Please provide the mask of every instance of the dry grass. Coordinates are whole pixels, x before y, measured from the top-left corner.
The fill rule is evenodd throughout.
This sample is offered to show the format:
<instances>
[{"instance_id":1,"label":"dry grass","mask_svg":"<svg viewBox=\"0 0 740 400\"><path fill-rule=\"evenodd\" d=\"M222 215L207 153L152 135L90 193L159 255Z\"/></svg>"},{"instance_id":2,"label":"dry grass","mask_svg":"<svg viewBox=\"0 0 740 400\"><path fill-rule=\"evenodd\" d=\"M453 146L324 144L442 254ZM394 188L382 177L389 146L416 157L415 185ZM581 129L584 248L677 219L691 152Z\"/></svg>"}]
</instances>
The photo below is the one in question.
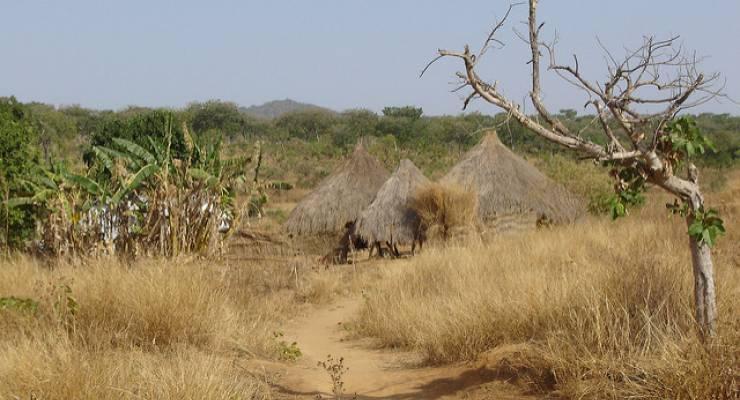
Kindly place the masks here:
<instances>
[{"instance_id":1,"label":"dry grass","mask_svg":"<svg viewBox=\"0 0 740 400\"><path fill-rule=\"evenodd\" d=\"M461 231L474 229L478 205L475 193L463 189L458 186L433 183L420 188L411 198L410 205L419 217L421 221L421 226L428 239L447 239Z\"/></svg>"},{"instance_id":2,"label":"dry grass","mask_svg":"<svg viewBox=\"0 0 740 400\"><path fill-rule=\"evenodd\" d=\"M382 268L376 263L365 259L354 265L337 265L326 268L322 267L314 270L306 271L301 277L296 293L299 301L316 305L330 304L338 298L360 294L369 290L378 280L383 278Z\"/></svg>"},{"instance_id":3,"label":"dry grass","mask_svg":"<svg viewBox=\"0 0 740 400\"><path fill-rule=\"evenodd\" d=\"M722 239L716 253L718 291L721 320L720 339L708 349L698 343L692 320L692 278L684 224L677 219L669 219L659 203L641 210L626 220L614 223L595 219L573 226L500 237L489 245L432 249L403 265L387 268L381 284L369 294L358 322L358 331L379 338L384 345L411 348L421 351L432 364L475 359L488 350L519 343L531 350L507 362L536 389L556 389L569 398L713 398L730 398L732 390L738 390L740 353L740 248L740 235L731 229L740 222L736 195L729 191L711 200L722 206L730 233Z\"/></svg>"},{"instance_id":4,"label":"dry grass","mask_svg":"<svg viewBox=\"0 0 740 400\"><path fill-rule=\"evenodd\" d=\"M35 299L39 303L36 312L9 308L0 310L0 398L28 398L33 395L41 399L153 398L162 399L210 399L261 398L265 388L261 381L237 367L239 361L254 357L274 357L277 350L272 334L280 318L291 312L293 296L278 296L281 284L278 272L263 273L245 266L238 269L229 266L149 260L133 266L104 261L82 266L63 265L50 269L24 257L4 262L0 269L0 295ZM267 276L272 287L264 288Z\"/></svg>"},{"instance_id":5,"label":"dry grass","mask_svg":"<svg viewBox=\"0 0 740 400\"><path fill-rule=\"evenodd\" d=\"M728 398L738 384L740 329L740 235L735 228L740 221L740 179L734 177L723 191L711 195L710 203L719 207L730 230L716 250L721 320L720 339L707 349L698 342L693 328L691 299L692 285L684 225L678 219L669 219L660 201L617 223L592 218L581 224L500 237L487 245L471 244L429 248L419 257L386 265L370 263L322 269L306 256L257 261L239 260L216 263L152 260L126 266L113 261L88 262L84 265L59 265L52 269L24 257L0 262L0 295L37 300L36 312L0 306L0 398L77 399L121 398L126 399L258 399L271 397L264 377L241 367L249 358L274 358L280 352L273 333L284 319L300 311L303 303L325 304L349 293L363 292L368 301L355 326L361 334L377 336L385 345L419 349L431 363L479 359L489 368L512 376L538 390L557 390L566 398Z\"/></svg>"},{"instance_id":6,"label":"dry grass","mask_svg":"<svg viewBox=\"0 0 740 400\"><path fill-rule=\"evenodd\" d=\"M41 335L21 340L13 344L3 343L0 347L0 398L73 399L241 399L266 398L267 388L260 380L247 374L228 359L187 348L177 349L167 353L149 352L140 349L93 351L86 350L61 336Z\"/></svg>"}]
</instances>

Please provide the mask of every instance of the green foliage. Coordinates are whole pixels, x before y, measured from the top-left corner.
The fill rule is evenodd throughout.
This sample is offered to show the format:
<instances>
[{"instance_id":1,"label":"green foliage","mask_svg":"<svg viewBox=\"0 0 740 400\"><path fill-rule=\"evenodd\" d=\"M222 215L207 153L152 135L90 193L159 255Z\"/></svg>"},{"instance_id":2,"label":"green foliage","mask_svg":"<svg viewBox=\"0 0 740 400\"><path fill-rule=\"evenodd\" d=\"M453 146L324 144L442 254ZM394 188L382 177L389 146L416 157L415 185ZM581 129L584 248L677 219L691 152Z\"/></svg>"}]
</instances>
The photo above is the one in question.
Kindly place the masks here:
<instances>
[{"instance_id":1,"label":"green foliage","mask_svg":"<svg viewBox=\"0 0 740 400\"><path fill-rule=\"evenodd\" d=\"M31 194L13 199L14 206L31 205L38 210L42 249L55 255L82 254L102 250L111 254L133 257L140 252L156 252L161 256L176 256L180 251L193 252L208 250L215 242L210 240L225 221L233 225L239 213L234 204L236 187L245 184L251 159L247 157L221 158L221 138L193 140L185 126L180 131L183 152L172 152L175 118L170 114L163 123L164 138L148 137L136 141L123 138L110 138L109 147L98 145L92 147L87 175L72 174L63 164L56 164L50 169L38 169L34 176L26 182ZM260 208L267 199L265 194Z\"/></svg>"},{"instance_id":2,"label":"green foliage","mask_svg":"<svg viewBox=\"0 0 740 400\"><path fill-rule=\"evenodd\" d=\"M84 158L87 164L91 165L94 158L93 147L112 147L116 140L125 140L151 152L155 152L152 143L157 143L170 149L173 159L186 159L189 152L187 148L182 118L172 111L162 109L160 110L129 110L128 113L123 113L108 117L97 131L93 132L90 138L90 148L85 151Z\"/></svg>"},{"instance_id":3,"label":"green foliage","mask_svg":"<svg viewBox=\"0 0 740 400\"><path fill-rule=\"evenodd\" d=\"M424 121L415 118L394 115L384 117L378 124L378 131L386 134L383 136L394 136L399 142L406 143L411 143L419 139L423 130L418 126L424 122Z\"/></svg>"},{"instance_id":4,"label":"green foliage","mask_svg":"<svg viewBox=\"0 0 740 400\"><path fill-rule=\"evenodd\" d=\"M203 103L193 103L181 111L162 110L132 107L117 112L91 110L76 106L59 108L34 102L23 106L38 134L33 143L46 144L46 165L52 159L61 157L76 165L80 149L84 149L86 161L92 159L92 146L110 147L113 136L130 140L150 150L149 137L162 144L165 135L167 114L174 116L172 152L178 157L183 148L181 131L183 121L193 128L194 136L222 137L230 142L242 139L252 140L260 139L268 143L283 143L292 138L312 142L317 141L317 136L338 149L333 155L337 157L353 146L359 137L383 137L389 135L396 137L399 146L406 152L418 152L436 161L465 150L476 143L483 128L497 127L502 141L520 153L535 154L566 154L563 150L531 133L514 120L501 124L507 119L505 114L492 116L475 113L456 116L424 116L421 109L413 106L399 107L386 107L381 115L362 109L336 113L321 108L287 102L286 108L275 114L268 113L266 118L257 118L232 103L213 100ZM686 132L691 137L691 129L685 129L678 118L675 129L683 131L676 138L682 153L691 151L698 155L703 147L706 156L696 160L696 164L723 167L734 165L740 158L740 118L724 114L705 113L693 117L706 139L715 144L716 152L707 155L707 143L698 143L701 147L695 147L694 140L683 138ZM563 109L558 116L569 128L582 134L584 138L603 144L603 135L591 115L578 115L575 110ZM440 167L433 162L430 168L434 170ZM89 140L89 146L80 145ZM660 141L665 147L670 143Z\"/></svg>"},{"instance_id":5,"label":"green foliage","mask_svg":"<svg viewBox=\"0 0 740 400\"><path fill-rule=\"evenodd\" d=\"M667 135L662 136L661 140L670 146L666 151L668 153L673 153L673 157L677 159L691 159L698 155L704 155L707 150L716 151L716 148L711 140L703 134L698 127L696 121L691 117L687 116L683 116L668 123L666 127Z\"/></svg>"},{"instance_id":6,"label":"green foliage","mask_svg":"<svg viewBox=\"0 0 740 400\"><path fill-rule=\"evenodd\" d=\"M285 361L295 361L299 359L302 355L302 353L296 342L288 343L282 339L284 335L282 332L274 332L273 336L277 343L278 350L279 354L279 359Z\"/></svg>"},{"instance_id":7,"label":"green foliage","mask_svg":"<svg viewBox=\"0 0 740 400\"><path fill-rule=\"evenodd\" d=\"M703 155L709 150L715 150L714 143L700 131L695 120L689 116L683 116L669 122L666 126L666 134L660 137L661 146L659 150L666 161L676 167L685 161L690 160L698 156ZM615 188L616 194L609 201L612 219L616 219L628 214L629 208L643 203L646 186L645 174L641 170L642 166L637 163L629 165L616 165L611 174L617 181ZM704 240L709 239L712 243L718 231L714 227L700 231L706 236ZM674 213L685 215L688 211L684 206L677 204L667 206Z\"/></svg>"},{"instance_id":8,"label":"green foliage","mask_svg":"<svg viewBox=\"0 0 740 400\"><path fill-rule=\"evenodd\" d=\"M416 120L420 119L423 114L422 108L418 108L413 106L406 106L402 107L385 107L382 111L384 116L388 117L403 118L407 118L412 120Z\"/></svg>"},{"instance_id":9,"label":"green foliage","mask_svg":"<svg viewBox=\"0 0 740 400\"><path fill-rule=\"evenodd\" d=\"M339 115L334 125L330 127L327 133L331 138L331 141L334 146L341 149L351 148L361 138L377 135L377 128L379 120L378 115L371 111L367 110L349 110Z\"/></svg>"},{"instance_id":10,"label":"green foliage","mask_svg":"<svg viewBox=\"0 0 740 400\"><path fill-rule=\"evenodd\" d=\"M36 313L39 303L33 299L25 298L20 298L12 296L8 297L0 297L0 310L12 310L14 311L32 313L30 314Z\"/></svg>"},{"instance_id":11,"label":"green foliage","mask_svg":"<svg viewBox=\"0 0 740 400\"><path fill-rule=\"evenodd\" d=\"M666 147L662 149L675 166L698 155L704 155L707 150L717 151L711 140L703 134L692 117L684 116L670 122L666 128L668 134L661 138ZM717 237L725 233L724 224L717 211L713 209L706 210L702 207L698 210L693 210L686 201L674 200L673 204L666 205L671 212L689 218L691 223L688 229L688 234L700 243L712 247L716 242Z\"/></svg>"},{"instance_id":12,"label":"green foliage","mask_svg":"<svg viewBox=\"0 0 740 400\"><path fill-rule=\"evenodd\" d=\"M612 219L616 219L628 215L630 207L641 206L645 200L644 193L646 190L646 180L635 165L625 167L612 169L612 174L617 181L615 188L616 194L610 198L608 202Z\"/></svg>"},{"instance_id":13,"label":"green foliage","mask_svg":"<svg viewBox=\"0 0 740 400\"><path fill-rule=\"evenodd\" d=\"M37 135L36 128L25 107L13 98L0 98L0 206L0 245L12 248L20 248L33 235L34 223L34 216L32 207L27 204L18 204L14 207L10 207L9 199L27 195L27 190L23 182L29 172L38 162L38 152L35 146Z\"/></svg>"},{"instance_id":14,"label":"green foliage","mask_svg":"<svg viewBox=\"0 0 740 400\"><path fill-rule=\"evenodd\" d=\"M214 130L222 132L227 137L232 137L245 134L245 120L238 108L234 103L211 100L204 103L194 103L188 106L186 112L188 115L190 124L196 132L206 132Z\"/></svg>"},{"instance_id":15,"label":"green foliage","mask_svg":"<svg viewBox=\"0 0 740 400\"><path fill-rule=\"evenodd\" d=\"M75 140L78 135L77 127L74 120L67 117L53 106L39 103L30 103L27 108L33 122L38 135L37 139L43 158L47 165L54 159L61 159L67 155L75 152Z\"/></svg>"},{"instance_id":16,"label":"green foliage","mask_svg":"<svg viewBox=\"0 0 740 400\"><path fill-rule=\"evenodd\" d=\"M723 220L721 219L717 210L711 209L707 210L701 209L694 213L692 222L688 229L688 234L700 243L713 247L718 236L725 234L725 229Z\"/></svg>"},{"instance_id":17,"label":"green foliage","mask_svg":"<svg viewBox=\"0 0 740 400\"><path fill-rule=\"evenodd\" d=\"M318 140L321 135L326 135L336 123L336 114L321 110L306 110L286 114L276 119L275 122L275 127L286 132L288 137L296 138L304 140Z\"/></svg>"}]
</instances>

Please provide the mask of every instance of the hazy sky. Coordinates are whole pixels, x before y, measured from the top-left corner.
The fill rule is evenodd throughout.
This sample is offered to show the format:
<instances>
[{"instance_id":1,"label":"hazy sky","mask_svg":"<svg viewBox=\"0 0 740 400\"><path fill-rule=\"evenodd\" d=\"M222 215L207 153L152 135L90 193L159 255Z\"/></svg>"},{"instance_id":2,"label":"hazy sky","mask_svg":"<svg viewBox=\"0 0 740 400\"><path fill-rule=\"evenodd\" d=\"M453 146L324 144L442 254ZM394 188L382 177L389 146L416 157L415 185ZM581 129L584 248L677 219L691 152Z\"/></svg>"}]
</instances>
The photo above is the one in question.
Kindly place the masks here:
<instances>
[{"instance_id":1,"label":"hazy sky","mask_svg":"<svg viewBox=\"0 0 740 400\"><path fill-rule=\"evenodd\" d=\"M14 95L23 101L35 100L60 105L76 104L97 108L118 108L133 105L181 107L192 101L222 98L245 106L288 97L337 109L363 107L378 110L387 105L419 105L429 114L459 113L460 96L449 92L458 64L450 60L436 65L422 80L417 75L439 47L459 49L468 42L477 49L495 20L504 14L509 2L497 0L300 0L243 1L77 0L0 0L0 96ZM652 34L662 38L679 33L685 46L706 57L704 71L722 73L727 81L726 93L740 100L740 0L631 0L611 1L541 0L539 19L546 22L545 33L551 36L556 28L560 38L559 54L568 59L573 52L579 55L582 69L603 80L606 64L596 42L597 35L614 53L623 53L622 47L639 45L643 35ZM526 6L518 7L501 36L508 44L503 50L490 52L481 74L497 81L509 96L520 100L528 91L527 46L513 35L512 27L525 30ZM583 107L582 94L550 78L544 81L545 100L552 109ZM740 113L737 103L707 104L701 111ZM494 111L481 105L482 111Z\"/></svg>"}]
</instances>

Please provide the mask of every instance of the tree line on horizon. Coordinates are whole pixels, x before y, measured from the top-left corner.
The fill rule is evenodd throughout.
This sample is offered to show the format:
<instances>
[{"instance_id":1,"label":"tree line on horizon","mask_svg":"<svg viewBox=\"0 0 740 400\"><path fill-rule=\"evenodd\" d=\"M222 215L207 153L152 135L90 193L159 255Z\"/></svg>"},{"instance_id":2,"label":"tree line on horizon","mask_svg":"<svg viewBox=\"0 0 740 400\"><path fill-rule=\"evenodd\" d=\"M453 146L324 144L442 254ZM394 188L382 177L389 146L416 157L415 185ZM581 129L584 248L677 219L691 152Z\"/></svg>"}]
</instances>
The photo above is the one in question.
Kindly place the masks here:
<instances>
[{"instance_id":1,"label":"tree line on horizon","mask_svg":"<svg viewBox=\"0 0 740 400\"><path fill-rule=\"evenodd\" d=\"M57 107L36 102L22 104L11 98L3 98L3 103L14 103L28 114L35 131L35 144L44 160L59 159L75 160L92 146L108 144L110 137L161 136L156 127L165 114L173 113L178 127L185 122L196 135L229 142L258 139L268 142L283 142L291 140L326 141L344 153L362 137L376 137L395 142L396 146L422 148L439 145L466 149L475 144L485 128L498 128L502 141L519 152L534 154L544 151L555 152L559 149L530 133L515 121L507 121L506 114L488 115L476 112L451 116L425 116L422 109L414 106L386 107L380 114L366 109L355 109L339 112L303 104L294 111L289 107L281 107L282 113L273 118L260 118L231 102L219 101L195 102L182 109L151 108L131 106L119 111L89 109L78 106ZM699 126L716 145L717 151L706 158L705 162L716 167L729 166L740 160L740 117L727 114L702 113L694 116ZM579 115L574 109L562 109L558 116L583 136L597 140L596 131L598 127L593 115Z\"/></svg>"}]
</instances>

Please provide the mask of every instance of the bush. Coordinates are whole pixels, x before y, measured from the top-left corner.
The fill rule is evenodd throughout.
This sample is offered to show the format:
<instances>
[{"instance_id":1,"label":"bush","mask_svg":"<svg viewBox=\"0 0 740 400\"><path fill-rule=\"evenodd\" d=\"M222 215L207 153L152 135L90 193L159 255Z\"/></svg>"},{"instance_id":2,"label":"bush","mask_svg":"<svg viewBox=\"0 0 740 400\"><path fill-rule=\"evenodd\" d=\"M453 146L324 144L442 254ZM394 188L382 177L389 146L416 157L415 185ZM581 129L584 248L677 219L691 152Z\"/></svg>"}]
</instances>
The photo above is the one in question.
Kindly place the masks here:
<instances>
[{"instance_id":1,"label":"bush","mask_svg":"<svg viewBox=\"0 0 740 400\"><path fill-rule=\"evenodd\" d=\"M38 153L35 147L36 133L34 126L23 106L12 97L0 99L0 204L2 208L0 212L0 244L13 248L18 248L27 240L32 237L34 230L33 212L31 206L10 207L9 200L27 194L22 180L26 175L38 162Z\"/></svg>"},{"instance_id":2,"label":"bush","mask_svg":"<svg viewBox=\"0 0 740 400\"><path fill-rule=\"evenodd\" d=\"M477 214L477 196L473 193L456 186L437 184L431 184L418 190L411 199L411 207L420 217L422 229L428 239L440 238L446 240L460 231L474 227Z\"/></svg>"}]
</instances>

